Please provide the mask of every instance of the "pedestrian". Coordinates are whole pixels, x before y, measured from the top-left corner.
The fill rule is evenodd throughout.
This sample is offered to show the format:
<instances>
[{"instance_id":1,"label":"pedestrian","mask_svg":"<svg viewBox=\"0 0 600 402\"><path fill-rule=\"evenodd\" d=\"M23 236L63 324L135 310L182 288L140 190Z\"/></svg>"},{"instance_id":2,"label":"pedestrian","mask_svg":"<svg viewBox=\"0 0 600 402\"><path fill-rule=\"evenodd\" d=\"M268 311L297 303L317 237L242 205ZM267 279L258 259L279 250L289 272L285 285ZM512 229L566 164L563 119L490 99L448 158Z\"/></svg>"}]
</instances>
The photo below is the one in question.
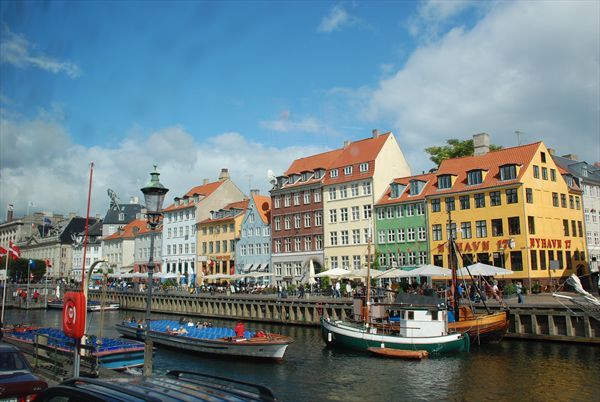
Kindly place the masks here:
<instances>
[{"instance_id":1,"label":"pedestrian","mask_svg":"<svg viewBox=\"0 0 600 402\"><path fill-rule=\"evenodd\" d=\"M346 296L348 297L352 297L352 287L349 281L348 283L347 281L346 286Z\"/></svg>"},{"instance_id":2,"label":"pedestrian","mask_svg":"<svg viewBox=\"0 0 600 402\"><path fill-rule=\"evenodd\" d=\"M516 283L516 291L519 305L524 303L524 298L522 293L523 291L523 287L521 282L520 281Z\"/></svg>"},{"instance_id":3,"label":"pedestrian","mask_svg":"<svg viewBox=\"0 0 600 402\"><path fill-rule=\"evenodd\" d=\"M238 321L236 325L234 330L236 334L237 337L243 338L244 336L245 329L244 324L240 321Z\"/></svg>"},{"instance_id":4,"label":"pedestrian","mask_svg":"<svg viewBox=\"0 0 600 402\"><path fill-rule=\"evenodd\" d=\"M304 298L304 290L305 292L304 285L302 284L300 284L298 290L299 288L299 294L298 298L300 299Z\"/></svg>"},{"instance_id":5,"label":"pedestrian","mask_svg":"<svg viewBox=\"0 0 600 402\"><path fill-rule=\"evenodd\" d=\"M335 287L335 289L336 297L340 298L341 296L341 291L340 293L341 287L340 283L341 282L337 281Z\"/></svg>"}]
</instances>

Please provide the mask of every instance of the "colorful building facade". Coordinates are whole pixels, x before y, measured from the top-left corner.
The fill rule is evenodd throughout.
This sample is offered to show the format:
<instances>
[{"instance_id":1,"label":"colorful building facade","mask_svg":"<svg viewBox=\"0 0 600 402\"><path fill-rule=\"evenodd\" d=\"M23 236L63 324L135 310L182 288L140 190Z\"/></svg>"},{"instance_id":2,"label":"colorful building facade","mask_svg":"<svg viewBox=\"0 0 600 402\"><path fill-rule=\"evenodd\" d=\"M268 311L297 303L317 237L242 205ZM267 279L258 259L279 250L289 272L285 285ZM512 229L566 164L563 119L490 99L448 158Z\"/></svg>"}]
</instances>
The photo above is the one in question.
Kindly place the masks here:
<instances>
[{"instance_id":1,"label":"colorful building facade","mask_svg":"<svg viewBox=\"0 0 600 402\"><path fill-rule=\"evenodd\" d=\"M236 260L236 274L249 275L248 277L263 283L269 283L271 274L270 262L271 258L271 228L270 224L271 208L271 198L259 195L257 190L252 190L246 213L241 224L240 237L236 249L235 262Z\"/></svg>"}]
</instances>

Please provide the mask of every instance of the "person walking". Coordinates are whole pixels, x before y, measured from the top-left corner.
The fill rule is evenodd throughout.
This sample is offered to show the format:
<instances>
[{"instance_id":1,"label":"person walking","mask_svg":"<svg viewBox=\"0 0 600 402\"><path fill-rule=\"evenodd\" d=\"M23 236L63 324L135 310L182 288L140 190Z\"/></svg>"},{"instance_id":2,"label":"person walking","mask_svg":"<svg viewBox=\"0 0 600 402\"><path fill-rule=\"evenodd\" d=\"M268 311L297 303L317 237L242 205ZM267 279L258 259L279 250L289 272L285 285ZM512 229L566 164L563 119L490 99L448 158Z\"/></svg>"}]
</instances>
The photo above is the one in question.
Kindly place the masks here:
<instances>
[{"instance_id":1,"label":"person walking","mask_svg":"<svg viewBox=\"0 0 600 402\"><path fill-rule=\"evenodd\" d=\"M523 304L524 302L523 291L523 287L521 282L520 281L516 283L516 291L518 300L518 304Z\"/></svg>"}]
</instances>

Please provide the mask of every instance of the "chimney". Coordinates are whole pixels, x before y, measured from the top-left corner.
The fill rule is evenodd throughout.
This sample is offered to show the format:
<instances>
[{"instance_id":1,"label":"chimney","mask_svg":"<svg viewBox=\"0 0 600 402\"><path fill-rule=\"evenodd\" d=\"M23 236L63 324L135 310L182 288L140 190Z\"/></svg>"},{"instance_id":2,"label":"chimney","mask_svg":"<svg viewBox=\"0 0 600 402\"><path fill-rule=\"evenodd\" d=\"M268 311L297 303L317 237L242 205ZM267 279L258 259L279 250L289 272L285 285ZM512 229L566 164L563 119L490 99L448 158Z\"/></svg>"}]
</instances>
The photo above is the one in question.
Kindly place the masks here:
<instances>
[{"instance_id":1,"label":"chimney","mask_svg":"<svg viewBox=\"0 0 600 402\"><path fill-rule=\"evenodd\" d=\"M13 204L8 204L6 219L6 222L10 222L12 221L14 216L13 215L14 213L13 208L14 210Z\"/></svg>"},{"instance_id":2,"label":"chimney","mask_svg":"<svg viewBox=\"0 0 600 402\"><path fill-rule=\"evenodd\" d=\"M481 133L473 135L474 153L475 156L488 154L489 150L490 140L488 133Z\"/></svg>"},{"instance_id":3,"label":"chimney","mask_svg":"<svg viewBox=\"0 0 600 402\"><path fill-rule=\"evenodd\" d=\"M578 161L578 156L575 154L565 154L567 155L563 155L562 157L573 161Z\"/></svg>"},{"instance_id":4,"label":"chimney","mask_svg":"<svg viewBox=\"0 0 600 402\"><path fill-rule=\"evenodd\" d=\"M209 179L208 178L204 178L202 182L202 185L207 185L209 183Z\"/></svg>"},{"instance_id":5,"label":"chimney","mask_svg":"<svg viewBox=\"0 0 600 402\"><path fill-rule=\"evenodd\" d=\"M594 165L595 167L600 168L600 162L595 162Z\"/></svg>"},{"instance_id":6,"label":"chimney","mask_svg":"<svg viewBox=\"0 0 600 402\"><path fill-rule=\"evenodd\" d=\"M345 149L350 145L351 141L349 140L345 140L343 144L343 148Z\"/></svg>"},{"instance_id":7,"label":"chimney","mask_svg":"<svg viewBox=\"0 0 600 402\"><path fill-rule=\"evenodd\" d=\"M379 136L379 130L377 129L373 129L372 132L372 138L378 138Z\"/></svg>"},{"instance_id":8,"label":"chimney","mask_svg":"<svg viewBox=\"0 0 600 402\"><path fill-rule=\"evenodd\" d=\"M230 176L227 168L222 168L219 177L219 181L222 181L230 179Z\"/></svg>"},{"instance_id":9,"label":"chimney","mask_svg":"<svg viewBox=\"0 0 600 402\"><path fill-rule=\"evenodd\" d=\"M139 197L137 196L132 196L130 199L130 204L139 204Z\"/></svg>"},{"instance_id":10,"label":"chimney","mask_svg":"<svg viewBox=\"0 0 600 402\"><path fill-rule=\"evenodd\" d=\"M258 189L251 189L250 191L250 195L253 196L257 196L259 195L259 191L261 190Z\"/></svg>"},{"instance_id":11,"label":"chimney","mask_svg":"<svg viewBox=\"0 0 600 402\"><path fill-rule=\"evenodd\" d=\"M546 148L548 149L548 153L551 155L555 155L555 150L552 148Z\"/></svg>"}]
</instances>

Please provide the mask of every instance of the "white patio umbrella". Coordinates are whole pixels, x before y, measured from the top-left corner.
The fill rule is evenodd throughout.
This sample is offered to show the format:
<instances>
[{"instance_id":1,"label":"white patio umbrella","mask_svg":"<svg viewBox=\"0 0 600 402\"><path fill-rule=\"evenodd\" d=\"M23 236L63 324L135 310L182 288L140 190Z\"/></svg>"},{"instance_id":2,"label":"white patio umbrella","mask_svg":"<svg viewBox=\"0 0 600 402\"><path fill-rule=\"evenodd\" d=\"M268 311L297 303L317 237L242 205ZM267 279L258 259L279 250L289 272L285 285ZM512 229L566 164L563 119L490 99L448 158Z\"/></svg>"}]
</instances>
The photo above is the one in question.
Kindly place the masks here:
<instances>
[{"instance_id":1,"label":"white patio umbrella","mask_svg":"<svg viewBox=\"0 0 600 402\"><path fill-rule=\"evenodd\" d=\"M423 277L446 276L451 276L451 272L449 269L428 264L419 266L419 267L410 271L402 271L400 274L399 272L397 277Z\"/></svg>"},{"instance_id":2,"label":"white patio umbrella","mask_svg":"<svg viewBox=\"0 0 600 402\"><path fill-rule=\"evenodd\" d=\"M347 270L342 268L335 268L333 269L327 270L315 275L315 277L319 278L324 277L328 277L336 279L343 277L348 275L350 271Z\"/></svg>"},{"instance_id":3,"label":"white patio umbrella","mask_svg":"<svg viewBox=\"0 0 600 402\"><path fill-rule=\"evenodd\" d=\"M512 275L513 271L478 262L478 263L467 266L462 268L457 271L458 274L464 276L468 276L470 271L473 276L487 276L508 275Z\"/></svg>"},{"instance_id":4,"label":"white patio umbrella","mask_svg":"<svg viewBox=\"0 0 600 402\"><path fill-rule=\"evenodd\" d=\"M397 268L392 268L377 274L377 276L373 276L374 278L379 279L388 279L404 277L406 276L401 276L405 271L402 270Z\"/></svg>"},{"instance_id":5,"label":"white patio umbrella","mask_svg":"<svg viewBox=\"0 0 600 402\"><path fill-rule=\"evenodd\" d=\"M311 286L317 283L316 279L315 278L315 273L314 266L312 258L309 262L309 273L308 282Z\"/></svg>"},{"instance_id":6,"label":"white patio umbrella","mask_svg":"<svg viewBox=\"0 0 600 402\"><path fill-rule=\"evenodd\" d=\"M363 268L359 269L350 271L348 275L344 276L347 278L355 278L366 279L367 277L368 272L367 268ZM370 271L370 275L371 279L375 279L375 278L379 279L383 273L388 271L380 271L375 269L371 269Z\"/></svg>"}]
</instances>

